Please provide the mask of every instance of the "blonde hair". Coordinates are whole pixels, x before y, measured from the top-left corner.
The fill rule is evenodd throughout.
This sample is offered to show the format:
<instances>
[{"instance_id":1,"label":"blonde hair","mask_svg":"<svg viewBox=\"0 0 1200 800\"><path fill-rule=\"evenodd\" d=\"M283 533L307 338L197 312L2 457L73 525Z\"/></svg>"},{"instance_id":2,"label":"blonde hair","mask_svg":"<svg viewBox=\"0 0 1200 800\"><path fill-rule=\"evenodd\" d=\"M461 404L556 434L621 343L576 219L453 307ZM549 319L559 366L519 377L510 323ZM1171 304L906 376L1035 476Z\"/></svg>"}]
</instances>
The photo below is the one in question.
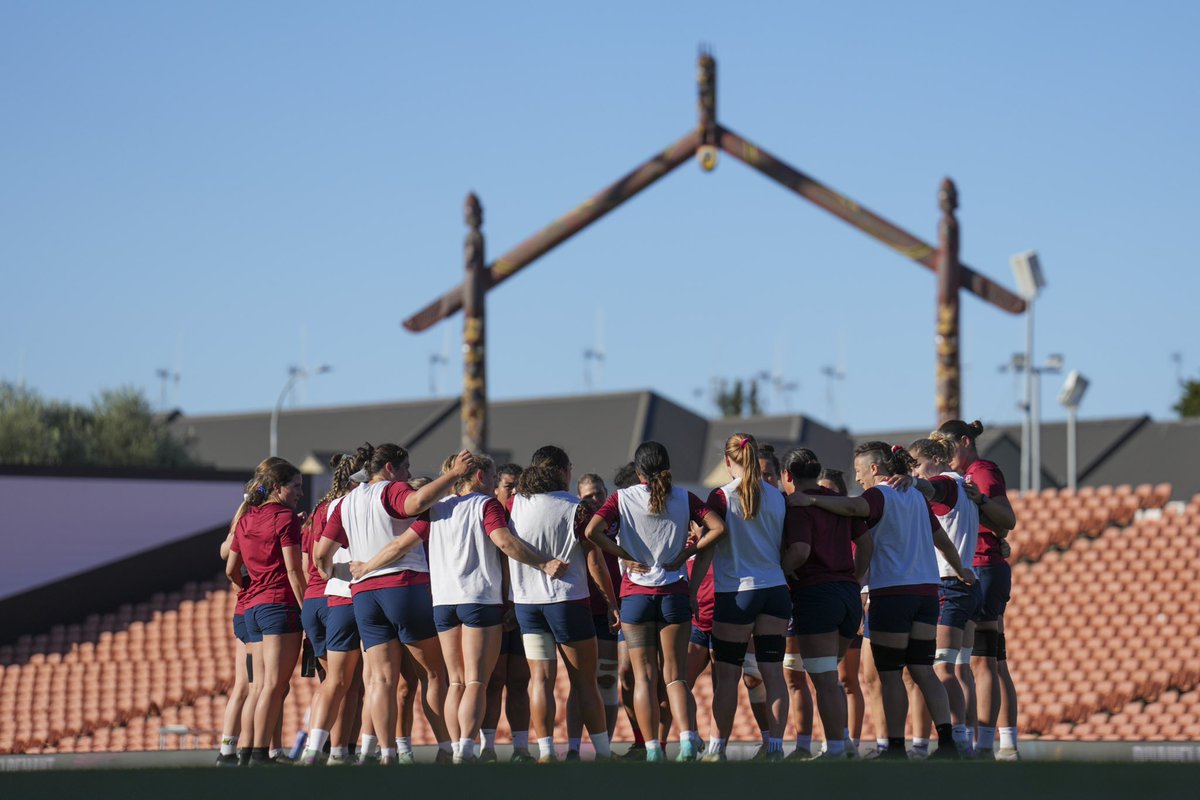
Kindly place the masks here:
<instances>
[{"instance_id":1,"label":"blonde hair","mask_svg":"<svg viewBox=\"0 0 1200 800\"><path fill-rule=\"evenodd\" d=\"M753 520L760 510L762 494L762 473L758 445L753 436L747 433L735 433L726 440L724 454L732 462L742 468L743 476L738 491L743 519Z\"/></svg>"}]
</instances>

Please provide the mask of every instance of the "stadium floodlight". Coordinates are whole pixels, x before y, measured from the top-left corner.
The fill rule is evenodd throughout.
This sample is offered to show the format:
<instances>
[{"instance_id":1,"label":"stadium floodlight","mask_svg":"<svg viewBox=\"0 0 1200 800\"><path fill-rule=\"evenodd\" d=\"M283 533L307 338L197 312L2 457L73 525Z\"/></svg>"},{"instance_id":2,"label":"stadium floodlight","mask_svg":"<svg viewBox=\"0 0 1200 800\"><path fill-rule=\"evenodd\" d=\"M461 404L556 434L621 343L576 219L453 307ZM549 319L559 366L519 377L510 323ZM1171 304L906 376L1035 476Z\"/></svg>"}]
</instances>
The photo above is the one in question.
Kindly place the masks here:
<instances>
[{"instance_id":1,"label":"stadium floodlight","mask_svg":"<svg viewBox=\"0 0 1200 800\"><path fill-rule=\"evenodd\" d=\"M1078 408L1089 385L1089 381L1077 370L1072 370L1067 377L1058 397L1058 402L1066 408L1068 416L1067 433L1067 459L1068 487L1071 491L1075 491L1077 487L1077 446L1076 429Z\"/></svg>"},{"instance_id":2,"label":"stadium floodlight","mask_svg":"<svg viewBox=\"0 0 1200 800\"><path fill-rule=\"evenodd\" d=\"M309 378L310 372L306 368L291 366L288 370L289 377L279 395L272 412L270 423L270 456L278 456L278 423L283 404L286 398L298 381ZM327 373L332 371L332 366L326 364L320 366L311 373L318 375Z\"/></svg>"},{"instance_id":3,"label":"stadium floodlight","mask_svg":"<svg viewBox=\"0 0 1200 800\"><path fill-rule=\"evenodd\" d=\"M1022 428L1021 463L1021 491L1040 490L1041 469L1036 414L1035 390L1038 385L1037 371L1034 367L1034 302L1046 284L1036 251L1028 250L1011 256L1010 262L1019 293L1026 302L1026 339L1025 364L1029 367L1026 371L1026 388L1025 411Z\"/></svg>"}]
</instances>

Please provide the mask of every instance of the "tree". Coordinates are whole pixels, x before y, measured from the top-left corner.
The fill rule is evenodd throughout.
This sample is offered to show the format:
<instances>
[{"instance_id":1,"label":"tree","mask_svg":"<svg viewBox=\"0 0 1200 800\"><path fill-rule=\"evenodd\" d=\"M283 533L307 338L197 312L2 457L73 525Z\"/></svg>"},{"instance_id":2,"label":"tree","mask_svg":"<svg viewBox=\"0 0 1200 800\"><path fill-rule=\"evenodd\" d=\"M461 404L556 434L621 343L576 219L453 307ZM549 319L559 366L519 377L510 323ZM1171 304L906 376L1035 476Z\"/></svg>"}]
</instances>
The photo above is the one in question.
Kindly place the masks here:
<instances>
[{"instance_id":1,"label":"tree","mask_svg":"<svg viewBox=\"0 0 1200 800\"><path fill-rule=\"evenodd\" d=\"M183 467L198 466L187 451L187 444L169 430L165 420L155 415L140 391L130 388L103 391L89 408L41 398L35 391L0 382L0 463L25 465Z\"/></svg>"},{"instance_id":2,"label":"tree","mask_svg":"<svg viewBox=\"0 0 1200 800\"><path fill-rule=\"evenodd\" d=\"M1179 402L1172 408L1183 417L1200 417L1200 380L1181 381L1182 394Z\"/></svg>"}]
</instances>

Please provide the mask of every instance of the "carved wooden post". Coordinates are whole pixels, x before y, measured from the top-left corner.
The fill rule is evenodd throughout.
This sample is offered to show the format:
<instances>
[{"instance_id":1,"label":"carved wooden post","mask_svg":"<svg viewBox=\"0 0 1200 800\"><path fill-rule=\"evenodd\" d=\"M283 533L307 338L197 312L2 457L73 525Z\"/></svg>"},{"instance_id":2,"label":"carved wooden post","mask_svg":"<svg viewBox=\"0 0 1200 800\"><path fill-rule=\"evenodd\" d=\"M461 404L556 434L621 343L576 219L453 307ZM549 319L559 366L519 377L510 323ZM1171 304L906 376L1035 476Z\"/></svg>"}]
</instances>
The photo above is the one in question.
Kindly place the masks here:
<instances>
[{"instance_id":1,"label":"carved wooden post","mask_svg":"<svg viewBox=\"0 0 1200 800\"><path fill-rule=\"evenodd\" d=\"M484 239L481 230L483 214L479 199L473 192L466 197L464 211L465 221L469 228L464 244L464 258L465 276L463 286L464 329L462 350L464 371L461 409L462 431L462 446L474 453L486 453L487 439L486 351L485 324L485 299L486 285Z\"/></svg>"},{"instance_id":2,"label":"carved wooden post","mask_svg":"<svg viewBox=\"0 0 1200 800\"><path fill-rule=\"evenodd\" d=\"M698 60L698 99L699 121L698 131L700 139L700 144L696 152L698 162L704 171L712 171L717 164L718 152L718 127L716 119L716 63L710 52L702 50Z\"/></svg>"},{"instance_id":3,"label":"carved wooden post","mask_svg":"<svg viewBox=\"0 0 1200 800\"><path fill-rule=\"evenodd\" d=\"M947 420L961 418L960 352L959 323L960 268L959 259L959 228L955 213L958 203L956 186L950 178L944 178L939 191L939 205L943 213L939 225L939 247L937 255L937 314L935 331L936 361L936 426Z\"/></svg>"}]
</instances>

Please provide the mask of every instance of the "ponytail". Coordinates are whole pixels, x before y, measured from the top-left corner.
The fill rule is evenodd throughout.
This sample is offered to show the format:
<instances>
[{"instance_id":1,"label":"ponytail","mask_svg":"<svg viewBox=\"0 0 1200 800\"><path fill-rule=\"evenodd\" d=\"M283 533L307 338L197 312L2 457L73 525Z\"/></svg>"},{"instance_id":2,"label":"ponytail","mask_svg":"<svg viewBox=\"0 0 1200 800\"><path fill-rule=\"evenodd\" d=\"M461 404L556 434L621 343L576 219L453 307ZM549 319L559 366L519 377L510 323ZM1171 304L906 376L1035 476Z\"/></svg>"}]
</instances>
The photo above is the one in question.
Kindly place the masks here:
<instances>
[{"instance_id":1,"label":"ponytail","mask_svg":"<svg viewBox=\"0 0 1200 800\"><path fill-rule=\"evenodd\" d=\"M742 515L745 520L753 520L760 510L762 494L762 473L757 442L749 433L735 433L727 439L724 452L726 457L742 469L743 476L738 490Z\"/></svg>"},{"instance_id":2,"label":"ponytail","mask_svg":"<svg viewBox=\"0 0 1200 800\"><path fill-rule=\"evenodd\" d=\"M635 453L634 462L637 473L646 480L650 495L649 502L649 512L660 515L665 510L667 501L672 491L672 479L669 454L664 446L657 442L649 441L640 444Z\"/></svg>"},{"instance_id":3,"label":"ponytail","mask_svg":"<svg viewBox=\"0 0 1200 800\"><path fill-rule=\"evenodd\" d=\"M976 439L984 432L984 426L978 419L968 424L962 420L955 419L944 422L938 429L939 433L946 434L952 437L956 440L966 437L970 440L972 446L974 446Z\"/></svg>"}]
</instances>

